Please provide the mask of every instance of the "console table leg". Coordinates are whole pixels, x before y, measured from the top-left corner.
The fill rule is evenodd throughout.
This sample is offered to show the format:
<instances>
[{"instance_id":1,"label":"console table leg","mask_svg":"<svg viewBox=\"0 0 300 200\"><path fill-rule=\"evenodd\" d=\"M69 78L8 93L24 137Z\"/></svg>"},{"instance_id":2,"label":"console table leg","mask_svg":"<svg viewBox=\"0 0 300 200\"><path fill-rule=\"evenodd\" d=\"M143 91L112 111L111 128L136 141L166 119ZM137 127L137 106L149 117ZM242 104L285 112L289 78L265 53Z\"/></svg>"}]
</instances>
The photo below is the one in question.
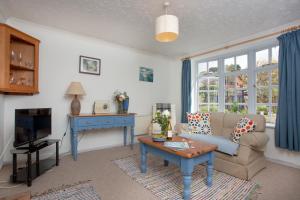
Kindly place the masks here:
<instances>
[{"instance_id":1,"label":"console table leg","mask_svg":"<svg viewBox=\"0 0 300 200\"><path fill-rule=\"evenodd\" d=\"M56 166L60 165L59 164L59 141L57 141L56 144Z\"/></svg>"},{"instance_id":2,"label":"console table leg","mask_svg":"<svg viewBox=\"0 0 300 200\"><path fill-rule=\"evenodd\" d=\"M133 149L134 137L134 126L131 126L131 149Z\"/></svg>"},{"instance_id":3,"label":"console table leg","mask_svg":"<svg viewBox=\"0 0 300 200\"><path fill-rule=\"evenodd\" d=\"M77 159L77 154L78 154L77 150L78 140L77 142L78 138L78 133L72 129L71 130L71 147L73 159L76 161Z\"/></svg>"},{"instance_id":4,"label":"console table leg","mask_svg":"<svg viewBox=\"0 0 300 200\"><path fill-rule=\"evenodd\" d=\"M208 187L212 186L213 176L213 166L214 156L213 152L211 152L208 154L209 158L209 159L207 163L207 186L210 186Z\"/></svg>"},{"instance_id":5,"label":"console table leg","mask_svg":"<svg viewBox=\"0 0 300 200\"><path fill-rule=\"evenodd\" d=\"M14 153L13 156L13 175L12 179L14 183L17 181L17 154Z\"/></svg>"},{"instance_id":6,"label":"console table leg","mask_svg":"<svg viewBox=\"0 0 300 200\"><path fill-rule=\"evenodd\" d=\"M146 173L147 169L147 151L146 147L147 148L145 144L141 143L140 142L141 154L141 162L140 160L141 164L141 173Z\"/></svg>"},{"instance_id":7,"label":"console table leg","mask_svg":"<svg viewBox=\"0 0 300 200\"><path fill-rule=\"evenodd\" d=\"M184 187L183 192L183 198L184 200L188 200L190 199L191 191L192 176L193 168L193 160L191 159L181 158L181 172L183 176L183 183Z\"/></svg>"},{"instance_id":8,"label":"console table leg","mask_svg":"<svg viewBox=\"0 0 300 200\"><path fill-rule=\"evenodd\" d=\"M31 160L31 155L30 151L27 155L27 166L28 164L27 169L27 185L30 187L32 184L32 180L31 167L31 163L32 165Z\"/></svg>"},{"instance_id":9,"label":"console table leg","mask_svg":"<svg viewBox=\"0 0 300 200\"><path fill-rule=\"evenodd\" d=\"M124 131L123 139L125 140L123 142L124 144L125 147L127 143L127 127L125 126L123 131Z\"/></svg>"}]
</instances>

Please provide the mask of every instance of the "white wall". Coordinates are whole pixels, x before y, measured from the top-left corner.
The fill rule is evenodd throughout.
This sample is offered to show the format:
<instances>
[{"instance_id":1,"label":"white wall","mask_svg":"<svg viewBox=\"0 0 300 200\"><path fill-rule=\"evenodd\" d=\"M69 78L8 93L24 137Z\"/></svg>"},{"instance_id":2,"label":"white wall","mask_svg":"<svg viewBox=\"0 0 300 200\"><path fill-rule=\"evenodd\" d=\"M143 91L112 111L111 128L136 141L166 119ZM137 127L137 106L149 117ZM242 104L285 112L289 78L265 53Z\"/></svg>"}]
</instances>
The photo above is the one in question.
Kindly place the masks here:
<instances>
[{"instance_id":1,"label":"white wall","mask_svg":"<svg viewBox=\"0 0 300 200\"><path fill-rule=\"evenodd\" d=\"M284 149L275 147L275 137L274 128L267 128L266 132L269 137L269 141L265 152L265 156L270 160L281 164L285 164L290 166L300 168L300 152L294 152Z\"/></svg>"},{"instance_id":2,"label":"white wall","mask_svg":"<svg viewBox=\"0 0 300 200\"><path fill-rule=\"evenodd\" d=\"M139 124L138 127L146 127L150 119L151 109L152 104L159 102L169 102L173 97L173 90L178 91L178 85L170 90L172 78L168 73L174 68L180 63L161 56L146 53L122 46L96 39L82 36L59 30L11 18L7 20L8 24L37 38L41 41L40 47L39 80L39 86L40 94L32 96L21 96L9 95L5 97L5 117L4 142L12 144L14 133L14 110L18 108L28 108L51 107L53 112L52 123L52 138L61 138L66 128L71 98L64 96L65 92L71 81L80 81L85 89L87 95L81 98L82 109L81 113L91 113L94 100L112 100L113 92L117 89L127 92L130 97L130 101L129 112L133 112L138 113L137 122L144 123L144 125ZM122 145L122 131L118 129L95 131L85 133L83 138L80 142L78 147L80 152L92 149L118 145ZM82 74L78 73L80 55L99 58L101 59L101 76ZM150 67L154 69L154 83L141 82L138 80L139 66ZM70 136L68 132L60 152L65 153L70 151ZM10 161L10 154L6 152L5 157L5 161ZM114 104L112 104L113 112L115 109ZM136 134L140 133L138 129Z\"/></svg>"}]
</instances>

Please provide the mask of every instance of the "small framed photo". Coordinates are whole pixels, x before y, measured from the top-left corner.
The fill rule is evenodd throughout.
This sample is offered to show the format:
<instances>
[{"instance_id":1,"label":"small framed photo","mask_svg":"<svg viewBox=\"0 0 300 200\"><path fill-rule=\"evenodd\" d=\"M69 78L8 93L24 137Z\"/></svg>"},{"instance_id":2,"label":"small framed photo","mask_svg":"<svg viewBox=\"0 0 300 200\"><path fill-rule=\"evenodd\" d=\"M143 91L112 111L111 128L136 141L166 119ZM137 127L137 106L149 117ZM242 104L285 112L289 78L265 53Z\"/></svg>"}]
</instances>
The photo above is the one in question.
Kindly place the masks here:
<instances>
[{"instance_id":1,"label":"small framed photo","mask_svg":"<svg viewBox=\"0 0 300 200\"><path fill-rule=\"evenodd\" d=\"M110 113L110 102L107 100L96 100L94 103L93 112L94 114L109 113Z\"/></svg>"},{"instance_id":2,"label":"small framed photo","mask_svg":"<svg viewBox=\"0 0 300 200\"><path fill-rule=\"evenodd\" d=\"M97 75L100 75L101 67L101 60L97 58L88 57L84 56L80 56L79 61L79 72L81 73Z\"/></svg>"},{"instance_id":3,"label":"small framed photo","mask_svg":"<svg viewBox=\"0 0 300 200\"><path fill-rule=\"evenodd\" d=\"M151 68L144 67L140 67L139 70L139 80L142 81L149 82L153 82L154 75L153 74L153 69Z\"/></svg>"}]
</instances>

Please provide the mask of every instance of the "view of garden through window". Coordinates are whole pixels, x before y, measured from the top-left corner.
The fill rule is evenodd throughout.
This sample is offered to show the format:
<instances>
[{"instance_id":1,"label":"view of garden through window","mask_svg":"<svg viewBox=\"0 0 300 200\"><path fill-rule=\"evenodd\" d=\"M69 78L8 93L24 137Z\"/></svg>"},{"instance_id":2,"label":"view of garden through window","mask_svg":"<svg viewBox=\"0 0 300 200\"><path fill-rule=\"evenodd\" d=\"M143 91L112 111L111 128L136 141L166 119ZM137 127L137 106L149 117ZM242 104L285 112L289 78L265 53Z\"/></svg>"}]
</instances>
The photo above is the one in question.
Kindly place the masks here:
<instances>
[{"instance_id":1,"label":"view of garden through window","mask_svg":"<svg viewBox=\"0 0 300 200\"><path fill-rule=\"evenodd\" d=\"M198 108L200 112L214 112L219 111L245 113L257 113L265 116L268 123L275 123L276 117L278 98L278 56L279 46L272 46L267 48L258 50L254 52L253 56L250 56L250 52L240 55L222 58L205 62L198 62ZM253 63L254 66L249 66L249 63ZM224 97L219 95L224 93ZM250 96L249 97L249 93L254 95Z\"/></svg>"}]
</instances>

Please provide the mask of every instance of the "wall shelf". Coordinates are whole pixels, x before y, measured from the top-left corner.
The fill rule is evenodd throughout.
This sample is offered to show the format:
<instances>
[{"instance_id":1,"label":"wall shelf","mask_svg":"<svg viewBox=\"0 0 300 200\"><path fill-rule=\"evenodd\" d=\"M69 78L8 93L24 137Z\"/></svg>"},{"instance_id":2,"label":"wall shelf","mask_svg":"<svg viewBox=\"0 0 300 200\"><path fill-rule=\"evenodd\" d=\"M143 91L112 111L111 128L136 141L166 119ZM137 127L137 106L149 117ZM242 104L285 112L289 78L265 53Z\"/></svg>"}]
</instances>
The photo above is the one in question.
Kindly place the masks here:
<instances>
[{"instance_id":1,"label":"wall shelf","mask_svg":"<svg viewBox=\"0 0 300 200\"><path fill-rule=\"evenodd\" d=\"M39 49L39 40L31 36L16 29L5 24L0 24L0 52L4 52L0 54L0 92L7 94L35 94L39 93L38 89Z\"/></svg>"}]
</instances>

